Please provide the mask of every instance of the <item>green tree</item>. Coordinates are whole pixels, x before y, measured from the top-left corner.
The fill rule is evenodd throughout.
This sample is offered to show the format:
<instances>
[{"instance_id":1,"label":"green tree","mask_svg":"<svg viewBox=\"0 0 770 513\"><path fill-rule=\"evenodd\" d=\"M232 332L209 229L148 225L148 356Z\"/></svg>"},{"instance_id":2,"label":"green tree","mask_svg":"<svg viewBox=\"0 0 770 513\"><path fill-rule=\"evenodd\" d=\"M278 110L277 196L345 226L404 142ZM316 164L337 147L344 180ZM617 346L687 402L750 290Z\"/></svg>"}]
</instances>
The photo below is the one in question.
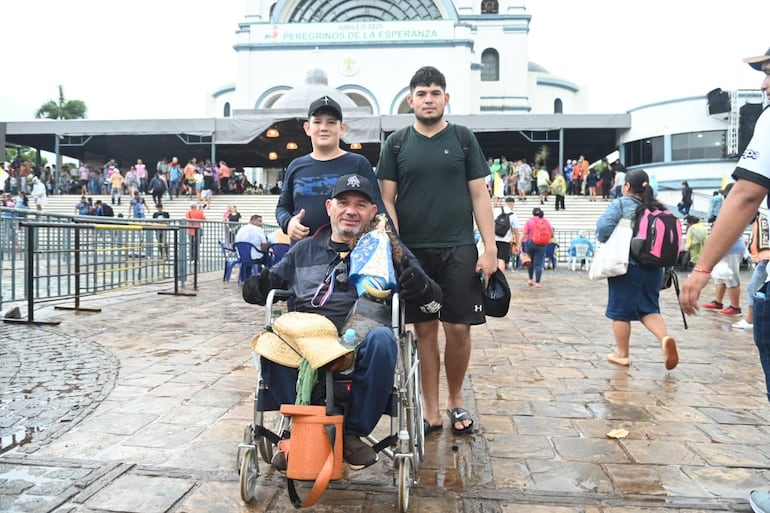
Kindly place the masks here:
<instances>
[{"instance_id":1,"label":"green tree","mask_svg":"<svg viewBox=\"0 0 770 513\"><path fill-rule=\"evenodd\" d=\"M36 151L34 149L27 147L21 147L20 152L21 158L26 162L32 163L36 163L37 155ZM7 147L9 148L5 148L4 155L4 162L12 162L16 158L18 153L17 148ZM48 162L46 158L42 157L41 160L41 165L45 166Z\"/></svg>"},{"instance_id":2,"label":"green tree","mask_svg":"<svg viewBox=\"0 0 770 513\"><path fill-rule=\"evenodd\" d=\"M35 113L35 117L39 119L43 118L48 119L81 119L86 117L87 108L84 102L80 100L65 100L62 84L58 86L59 94L58 101L50 100L43 104Z\"/></svg>"}]
</instances>

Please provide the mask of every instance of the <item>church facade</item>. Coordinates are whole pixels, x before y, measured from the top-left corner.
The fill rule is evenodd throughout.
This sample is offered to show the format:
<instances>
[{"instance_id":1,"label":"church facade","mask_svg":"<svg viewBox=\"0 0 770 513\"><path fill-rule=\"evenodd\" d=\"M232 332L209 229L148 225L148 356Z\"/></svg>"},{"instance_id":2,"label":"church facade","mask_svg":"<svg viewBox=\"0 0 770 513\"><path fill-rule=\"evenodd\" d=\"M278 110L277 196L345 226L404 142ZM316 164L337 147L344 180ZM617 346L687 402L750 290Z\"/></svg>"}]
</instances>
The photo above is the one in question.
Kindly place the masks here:
<instances>
[{"instance_id":1,"label":"church facade","mask_svg":"<svg viewBox=\"0 0 770 513\"><path fill-rule=\"evenodd\" d=\"M740 109L748 101L758 101L754 93L733 91L729 111L714 115L706 95L672 100L634 108L619 118L598 119L586 110L586 93L574 81L548 73L547 69L528 60L530 19L525 0L277 0L248 0L245 18L239 23L234 48L238 56L238 73L234 81L211 94L208 114L215 117L244 116L284 111L300 112L320 90L331 92L347 112L378 117L384 134L409 121L407 100L409 79L420 66L433 65L445 74L450 99L446 114L470 125L489 157L529 158L542 143L552 145L551 166L563 165L565 158L576 158L581 152L594 162L616 148L627 168L645 167L674 198L683 179L697 189L717 189L735 166ZM387 126L392 117L404 119Z\"/></svg>"},{"instance_id":2,"label":"church facade","mask_svg":"<svg viewBox=\"0 0 770 513\"><path fill-rule=\"evenodd\" d=\"M569 80L551 75L542 67L528 61L528 32L531 18L522 0L346 0L335 2L316 0L250 0L245 18L239 23L234 48L238 56L238 75L234 83L223 87L212 95L209 112L212 116L228 116L236 111L285 107L282 97L304 81L309 69L322 69L328 77L328 85L350 98L355 105L374 115L395 115L410 112L406 100L409 78L419 67L427 65L435 66L445 74L450 97L449 110L450 114L527 113L539 114L584 112L585 100L579 86Z\"/></svg>"}]
</instances>

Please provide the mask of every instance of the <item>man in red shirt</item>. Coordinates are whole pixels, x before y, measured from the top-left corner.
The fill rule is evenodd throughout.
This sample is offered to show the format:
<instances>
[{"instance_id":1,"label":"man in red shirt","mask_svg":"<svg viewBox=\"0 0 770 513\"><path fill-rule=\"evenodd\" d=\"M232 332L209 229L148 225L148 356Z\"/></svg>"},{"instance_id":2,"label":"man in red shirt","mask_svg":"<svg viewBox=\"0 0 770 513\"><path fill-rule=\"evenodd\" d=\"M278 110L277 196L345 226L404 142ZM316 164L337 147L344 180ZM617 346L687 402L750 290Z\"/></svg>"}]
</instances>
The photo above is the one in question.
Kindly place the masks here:
<instances>
[{"instance_id":1,"label":"man in red shirt","mask_svg":"<svg viewBox=\"0 0 770 513\"><path fill-rule=\"evenodd\" d=\"M225 161L220 161L219 166L218 174L220 183L220 189L222 194L226 194L230 192L229 181L231 174L231 169L226 165Z\"/></svg>"},{"instance_id":2,"label":"man in red shirt","mask_svg":"<svg viewBox=\"0 0 770 513\"><path fill-rule=\"evenodd\" d=\"M583 192L583 182L587 174L588 170L588 162L582 154L578 160L577 164L574 165L572 173L572 180L574 183L574 195L581 195Z\"/></svg>"},{"instance_id":3,"label":"man in red shirt","mask_svg":"<svg viewBox=\"0 0 770 513\"><path fill-rule=\"evenodd\" d=\"M190 204L191 205L185 216L187 220L187 234L190 240L190 254L191 260L197 260L198 256L198 252L202 230L201 225L203 224L198 220L204 220L206 219L205 215L196 202Z\"/></svg>"}]
</instances>

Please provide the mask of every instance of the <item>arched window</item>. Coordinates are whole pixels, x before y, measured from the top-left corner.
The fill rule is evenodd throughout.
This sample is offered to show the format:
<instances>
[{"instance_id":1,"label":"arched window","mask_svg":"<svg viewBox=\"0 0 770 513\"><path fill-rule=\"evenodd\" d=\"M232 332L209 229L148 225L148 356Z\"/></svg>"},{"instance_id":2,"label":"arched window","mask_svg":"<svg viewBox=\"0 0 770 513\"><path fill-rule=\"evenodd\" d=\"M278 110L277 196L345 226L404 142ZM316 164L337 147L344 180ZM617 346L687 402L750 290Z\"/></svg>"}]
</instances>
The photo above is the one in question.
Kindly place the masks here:
<instances>
[{"instance_id":1,"label":"arched window","mask_svg":"<svg viewBox=\"0 0 770 513\"><path fill-rule=\"evenodd\" d=\"M481 5L481 14L499 14L499 5L497 0L482 0Z\"/></svg>"},{"instance_id":2,"label":"arched window","mask_svg":"<svg viewBox=\"0 0 770 513\"><path fill-rule=\"evenodd\" d=\"M230 117L231 113L231 109L230 104L229 102L226 102L224 106L223 113L223 117Z\"/></svg>"},{"instance_id":3,"label":"arched window","mask_svg":"<svg viewBox=\"0 0 770 513\"><path fill-rule=\"evenodd\" d=\"M495 49L489 48L483 51L481 59L482 63L481 78L482 81L499 81L499 54Z\"/></svg>"},{"instance_id":4,"label":"arched window","mask_svg":"<svg viewBox=\"0 0 770 513\"><path fill-rule=\"evenodd\" d=\"M554 100L554 113L560 114L563 113L563 104L562 99L558 98Z\"/></svg>"},{"instance_id":5,"label":"arched window","mask_svg":"<svg viewBox=\"0 0 770 513\"><path fill-rule=\"evenodd\" d=\"M315 0L295 0L285 4L294 4L286 22L293 23L331 22L339 23L348 22L386 21L441 20L443 15L436 4L441 3L434 0L342 0L331 2L327 2ZM281 12L277 15L282 17Z\"/></svg>"}]
</instances>

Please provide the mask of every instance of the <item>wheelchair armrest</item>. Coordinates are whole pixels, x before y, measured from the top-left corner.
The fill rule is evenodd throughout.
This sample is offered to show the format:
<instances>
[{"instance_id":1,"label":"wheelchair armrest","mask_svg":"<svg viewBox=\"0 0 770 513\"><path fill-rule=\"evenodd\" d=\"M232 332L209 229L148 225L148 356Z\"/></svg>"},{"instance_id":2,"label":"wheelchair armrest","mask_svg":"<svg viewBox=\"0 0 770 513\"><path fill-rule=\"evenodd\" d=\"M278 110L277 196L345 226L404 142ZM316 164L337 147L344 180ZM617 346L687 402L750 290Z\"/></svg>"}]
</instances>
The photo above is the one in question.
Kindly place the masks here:
<instances>
[{"instance_id":1,"label":"wheelchair armrest","mask_svg":"<svg viewBox=\"0 0 770 513\"><path fill-rule=\"evenodd\" d=\"M265 304L265 327L272 325L272 317L273 305L276 300L286 300L294 296L291 291L283 289L271 289L268 294Z\"/></svg>"},{"instance_id":2,"label":"wheelchair armrest","mask_svg":"<svg viewBox=\"0 0 770 513\"><path fill-rule=\"evenodd\" d=\"M268 301L273 302L270 300L285 300L289 299L293 295L290 290L282 289L271 289L268 295Z\"/></svg>"}]
</instances>

